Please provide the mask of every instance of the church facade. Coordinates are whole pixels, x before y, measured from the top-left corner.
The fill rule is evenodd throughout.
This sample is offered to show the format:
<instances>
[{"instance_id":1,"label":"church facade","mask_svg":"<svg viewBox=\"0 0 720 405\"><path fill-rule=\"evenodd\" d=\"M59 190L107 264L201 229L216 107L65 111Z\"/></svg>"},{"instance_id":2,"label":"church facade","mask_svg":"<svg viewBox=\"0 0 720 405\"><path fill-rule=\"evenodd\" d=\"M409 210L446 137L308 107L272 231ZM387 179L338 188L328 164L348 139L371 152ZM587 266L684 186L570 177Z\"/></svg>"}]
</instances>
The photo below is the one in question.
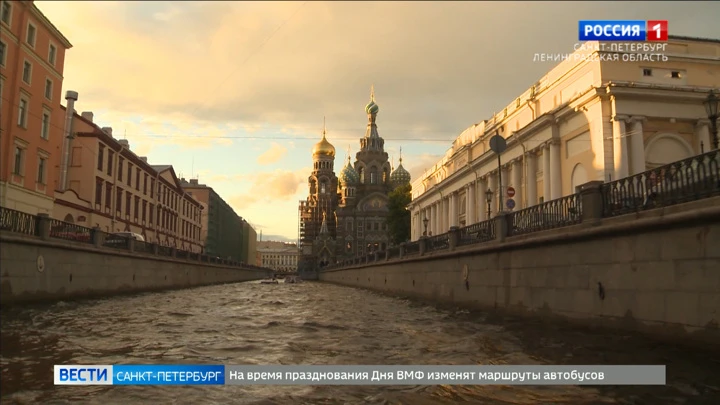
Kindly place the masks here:
<instances>
[{"instance_id":1,"label":"church facade","mask_svg":"<svg viewBox=\"0 0 720 405\"><path fill-rule=\"evenodd\" d=\"M384 149L384 139L379 135L376 123L379 108L371 90L371 98L365 109L368 119L365 136L360 139L360 149L356 154L354 163L349 157L337 176L334 171L335 147L327 140L325 128L321 140L313 147L313 171L308 179L308 197L299 203L300 242L305 260L320 267L346 259L386 249L390 240L386 221L388 214L388 194L396 188L411 183L410 174L402 167L402 156L397 168L393 168Z\"/></svg>"}]
</instances>

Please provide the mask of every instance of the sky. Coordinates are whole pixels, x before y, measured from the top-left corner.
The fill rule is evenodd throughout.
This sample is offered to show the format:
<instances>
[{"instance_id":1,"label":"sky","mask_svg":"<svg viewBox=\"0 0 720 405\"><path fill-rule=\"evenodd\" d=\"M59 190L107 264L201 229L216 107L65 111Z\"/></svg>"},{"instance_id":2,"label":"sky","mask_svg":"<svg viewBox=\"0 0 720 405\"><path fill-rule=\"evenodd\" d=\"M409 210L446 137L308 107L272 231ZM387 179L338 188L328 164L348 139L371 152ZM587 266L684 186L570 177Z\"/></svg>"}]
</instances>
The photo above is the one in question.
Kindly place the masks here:
<instances>
[{"instance_id":1,"label":"sky","mask_svg":"<svg viewBox=\"0 0 720 405\"><path fill-rule=\"evenodd\" d=\"M669 34L720 39L720 2L362 2L261 2L35 1L36 5L74 45L66 54L63 89L78 91L77 111L93 111L97 125L113 128L114 137L128 139L132 150L153 164L172 164L179 177L194 178L212 187L267 240L297 240L297 202L307 197L312 145L320 140L325 119L328 139L336 148L336 173L346 161L348 147L354 159L368 120L364 111L373 85L380 110L376 124L396 167L402 146L403 165L415 179L444 155L454 139L468 126L493 116L551 69L557 62L533 62L535 53L570 53L578 37L578 19L669 20Z\"/></svg>"}]
</instances>

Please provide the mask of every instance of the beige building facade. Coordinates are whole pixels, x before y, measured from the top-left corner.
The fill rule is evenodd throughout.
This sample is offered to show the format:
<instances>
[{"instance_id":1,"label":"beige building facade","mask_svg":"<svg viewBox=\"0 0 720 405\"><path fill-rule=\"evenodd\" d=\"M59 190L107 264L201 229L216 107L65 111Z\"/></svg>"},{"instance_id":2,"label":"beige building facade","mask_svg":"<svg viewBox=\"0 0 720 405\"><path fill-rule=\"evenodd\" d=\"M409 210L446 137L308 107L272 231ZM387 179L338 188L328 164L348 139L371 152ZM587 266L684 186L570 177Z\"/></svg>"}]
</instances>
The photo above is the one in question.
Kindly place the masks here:
<instances>
[{"instance_id":1,"label":"beige building facade","mask_svg":"<svg viewBox=\"0 0 720 405\"><path fill-rule=\"evenodd\" d=\"M107 127L101 128L93 122L93 113L84 111L81 115L73 114L72 126L74 137L70 142L66 186L57 191L52 218L87 227L98 227L106 232L133 232L143 235L146 241L198 253L202 251L201 232L201 204L183 190L178 179L170 165L151 166L146 158L137 156L131 149L127 140L112 137L112 128Z\"/></svg>"},{"instance_id":2,"label":"beige building facade","mask_svg":"<svg viewBox=\"0 0 720 405\"><path fill-rule=\"evenodd\" d=\"M282 272L293 272L297 271L300 252L298 246L294 243L288 243L276 241L261 241L257 243L257 250L259 257L259 266Z\"/></svg>"},{"instance_id":3,"label":"beige building facade","mask_svg":"<svg viewBox=\"0 0 720 405\"><path fill-rule=\"evenodd\" d=\"M499 211L518 210L575 193L579 186L589 181L618 179L709 150L711 146L708 120L702 103L712 89L720 89L720 40L672 37L662 52L668 60L630 61L627 55L638 53L588 41L499 113L467 129L455 140L445 156L412 184L411 221L411 240L417 240L424 234L442 234L454 226L465 226L485 220ZM501 155L501 169L499 177L497 155L490 150L489 139L497 133L506 139L507 148ZM498 207L501 192L506 204L509 197L508 186L513 188L514 207ZM491 191L491 203L487 203L487 190Z\"/></svg>"}]
</instances>

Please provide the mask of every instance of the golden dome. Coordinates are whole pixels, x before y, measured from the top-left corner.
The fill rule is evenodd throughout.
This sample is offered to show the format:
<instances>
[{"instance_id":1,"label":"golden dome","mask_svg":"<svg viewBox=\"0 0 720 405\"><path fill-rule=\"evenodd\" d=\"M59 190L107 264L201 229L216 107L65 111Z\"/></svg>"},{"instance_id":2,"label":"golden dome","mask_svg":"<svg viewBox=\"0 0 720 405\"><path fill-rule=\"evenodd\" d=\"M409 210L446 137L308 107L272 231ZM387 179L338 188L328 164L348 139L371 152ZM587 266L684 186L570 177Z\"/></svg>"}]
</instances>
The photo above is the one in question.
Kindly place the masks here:
<instances>
[{"instance_id":1,"label":"golden dome","mask_svg":"<svg viewBox=\"0 0 720 405\"><path fill-rule=\"evenodd\" d=\"M321 141L314 145L312 152L313 155L326 155L331 157L335 157L335 147L327 141L326 137L323 131L323 137Z\"/></svg>"}]
</instances>

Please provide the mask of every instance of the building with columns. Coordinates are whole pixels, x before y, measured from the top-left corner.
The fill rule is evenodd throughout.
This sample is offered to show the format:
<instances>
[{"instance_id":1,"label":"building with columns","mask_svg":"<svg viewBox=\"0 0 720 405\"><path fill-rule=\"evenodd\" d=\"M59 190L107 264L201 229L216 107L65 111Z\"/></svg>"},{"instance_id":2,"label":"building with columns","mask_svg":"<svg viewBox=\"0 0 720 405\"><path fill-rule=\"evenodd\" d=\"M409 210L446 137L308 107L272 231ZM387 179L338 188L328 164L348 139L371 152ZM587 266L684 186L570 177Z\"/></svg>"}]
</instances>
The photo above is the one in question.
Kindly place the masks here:
<instances>
[{"instance_id":1,"label":"building with columns","mask_svg":"<svg viewBox=\"0 0 720 405\"><path fill-rule=\"evenodd\" d=\"M668 59L628 61L630 53L615 45L587 42L499 113L466 129L454 142L444 157L412 183L411 224L412 241L425 234L442 234L454 226L465 226L485 220L499 211L517 210L575 193L580 185L593 180L607 181L625 177L711 149L709 125L702 102L711 90L720 88L720 40L679 37L671 37L663 53ZM507 148L501 155L499 172L497 156L490 148L489 139L497 133L506 139ZM512 187L514 206L508 206L508 187ZM501 192L504 207L499 206Z\"/></svg>"}]
</instances>

